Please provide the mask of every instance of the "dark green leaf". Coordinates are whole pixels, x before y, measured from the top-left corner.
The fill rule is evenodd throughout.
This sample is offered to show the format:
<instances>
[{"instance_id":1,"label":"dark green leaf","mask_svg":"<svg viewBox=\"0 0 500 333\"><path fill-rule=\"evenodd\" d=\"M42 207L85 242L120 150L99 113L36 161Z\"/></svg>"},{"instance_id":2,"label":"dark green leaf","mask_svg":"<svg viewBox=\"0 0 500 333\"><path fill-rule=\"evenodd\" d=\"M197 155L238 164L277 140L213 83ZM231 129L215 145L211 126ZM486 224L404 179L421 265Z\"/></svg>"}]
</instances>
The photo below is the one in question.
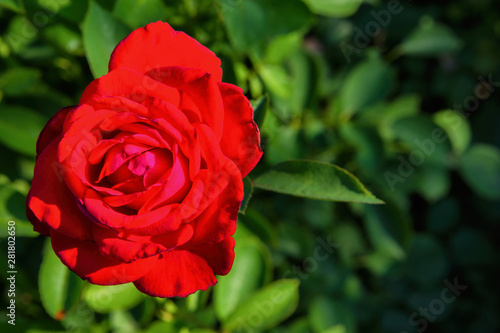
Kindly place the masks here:
<instances>
[{"instance_id":1,"label":"dark green leaf","mask_svg":"<svg viewBox=\"0 0 500 333\"><path fill-rule=\"evenodd\" d=\"M7 96L20 96L25 95L33 91L36 86L39 82L41 77L41 73L39 70L31 68L17 67L18 68L13 68L7 71L2 75L0 77L0 90Z\"/></svg>"},{"instance_id":2,"label":"dark green leaf","mask_svg":"<svg viewBox=\"0 0 500 333\"><path fill-rule=\"evenodd\" d=\"M309 309L308 317L311 328L312 326L312 331L316 333L322 333L337 326L344 327L347 333L355 332L354 325L355 327L355 319L346 304L331 300L325 297L319 297L313 301Z\"/></svg>"},{"instance_id":3,"label":"dark green leaf","mask_svg":"<svg viewBox=\"0 0 500 333\"><path fill-rule=\"evenodd\" d=\"M369 238L376 249L386 256L400 260L404 259L411 240L411 222L398 207L392 204L388 204L381 206L370 206L366 207L365 224Z\"/></svg>"},{"instance_id":4,"label":"dark green leaf","mask_svg":"<svg viewBox=\"0 0 500 333\"><path fill-rule=\"evenodd\" d=\"M253 186L251 181L248 176L243 179L244 189L244 197L241 204L239 211L240 212L238 213L245 214L246 209L250 200L252 196L253 190Z\"/></svg>"},{"instance_id":5,"label":"dark green leaf","mask_svg":"<svg viewBox=\"0 0 500 333\"><path fill-rule=\"evenodd\" d=\"M460 167L461 175L468 184L476 193L485 198L492 200L500 200L500 150L496 147L484 144L476 144L469 148L462 157Z\"/></svg>"},{"instance_id":6,"label":"dark green leaf","mask_svg":"<svg viewBox=\"0 0 500 333\"><path fill-rule=\"evenodd\" d=\"M167 8L161 0L118 0L115 4L113 10L113 14L132 28L136 28L147 25L148 23L155 22L159 20L165 20L167 12Z\"/></svg>"},{"instance_id":7,"label":"dark green leaf","mask_svg":"<svg viewBox=\"0 0 500 333\"><path fill-rule=\"evenodd\" d=\"M263 123L269 107L270 100L268 95L264 95L257 100L252 102L252 104L254 111L254 120L259 128L260 128Z\"/></svg>"},{"instance_id":8,"label":"dark green leaf","mask_svg":"<svg viewBox=\"0 0 500 333\"><path fill-rule=\"evenodd\" d=\"M39 134L45 125L47 119L43 116L29 109L19 106L12 106L2 105L0 109L0 142L12 149L16 151L28 155L35 156L36 142Z\"/></svg>"},{"instance_id":9,"label":"dark green leaf","mask_svg":"<svg viewBox=\"0 0 500 333\"><path fill-rule=\"evenodd\" d=\"M394 85L394 81L395 77L394 72L391 68L380 60L376 58L363 62L350 71L347 77L340 93L340 97L342 105L342 113L348 116L353 114L368 106L385 98L391 91Z\"/></svg>"},{"instance_id":10,"label":"dark green leaf","mask_svg":"<svg viewBox=\"0 0 500 333\"><path fill-rule=\"evenodd\" d=\"M19 237L35 237L39 235L37 232L33 231L33 225L26 220L25 205L26 195L29 189L29 185L26 181L18 180L11 182L9 178L2 174L0 174L0 237L8 237L8 221L15 221L15 235Z\"/></svg>"},{"instance_id":11,"label":"dark green leaf","mask_svg":"<svg viewBox=\"0 0 500 333\"><path fill-rule=\"evenodd\" d=\"M337 166L320 162L295 160L281 163L275 166L257 178L254 182L255 186L263 189L296 196L322 200L361 202L366 203L379 204L384 202L374 196L361 184L357 178L345 170Z\"/></svg>"},{"instance_id":12,"label":"dark green leaf","mask_svg":"<svg viewBox=\"0 0 500 333\"><path fill-rule=\"evenodd\" d=\"M446 255L445 251L439 242L433 237L429 235L416 235L413 240L408 258L409 277L421 285L426 286L431 286L434 284L439 284L447 276L449 268L449 260Z\"/></svg>"},{"instance_id":13,"label":"dark green leaf","mask_svg":"<svg viewBox=\"0 0 500 333\"><path fill-rule=\"evenodd\" d=\"M409 149L409 156L407 160L411 163L413 167L419 167L422 163L430 164L441 167L447 167L451 165L451 146L450 141L445 131L437 125L429 118L422 115L399 119L393 124L392 129L396 137L402 141Z\"/></svg>"}]
</instances>

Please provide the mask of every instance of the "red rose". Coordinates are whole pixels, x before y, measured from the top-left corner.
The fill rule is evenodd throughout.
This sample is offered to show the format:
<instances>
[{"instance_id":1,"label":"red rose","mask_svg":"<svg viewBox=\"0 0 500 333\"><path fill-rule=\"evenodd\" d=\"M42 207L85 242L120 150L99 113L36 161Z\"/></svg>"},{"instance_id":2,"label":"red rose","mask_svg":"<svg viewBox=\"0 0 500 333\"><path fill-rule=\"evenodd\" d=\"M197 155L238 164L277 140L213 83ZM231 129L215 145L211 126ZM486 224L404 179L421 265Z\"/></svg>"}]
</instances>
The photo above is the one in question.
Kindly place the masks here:
<instances>
[{"instance_id":1,"label":"red rose","mask_svg":"<svg viewBox=\"0 0 500 333\"><path fill-rule=\"evenodd\" d=\"M235 231L238 212L243 195L242 179L258 162L262 154L259 144L259 131L253 120L253 109L239 87L221 82L222 72L219 59L209 50L184 33L175 31L166 23L158 22L136 30L118 44L111 56L109 73L91 82L84 92L78 105L60 110L49 122L38 138L37 159L32 186L27 199L27 214L36 231L50 236L53 249L63 263L80 276L94 284L111 285L132 282L141 292L160 297L185 296L199 290L204 290L216 283L214 274L225 275L230 271L234 257L234 240L231 236Z\"/></svg>"}]
</instances>

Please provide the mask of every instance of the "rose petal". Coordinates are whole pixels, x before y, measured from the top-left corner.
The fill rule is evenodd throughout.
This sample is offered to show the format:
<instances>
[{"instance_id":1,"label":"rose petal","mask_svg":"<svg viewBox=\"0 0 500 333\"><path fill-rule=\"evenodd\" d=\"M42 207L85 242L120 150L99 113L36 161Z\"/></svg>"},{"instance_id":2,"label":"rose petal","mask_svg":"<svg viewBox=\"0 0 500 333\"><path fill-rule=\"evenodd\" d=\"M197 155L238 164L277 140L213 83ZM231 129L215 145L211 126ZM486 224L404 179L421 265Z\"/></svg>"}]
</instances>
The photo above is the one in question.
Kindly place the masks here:
<instances>
[{"instance_id":1,"label":"rose petal","mask_svg":"<svg viewBox=\"0 0 500 333\"><path fill-rule=\"evenodd\" d=\"M259 130L253 119L254 112L248 100L243 94L242 88L226 83L219 83L219 87L222 95L224 106L224 125L222 137L220 141L221 148L225 155L232 159L239 168L243 178L253 169L260 159L262 155L262 151L260 147L260 135Z\"/></svg>"},{"instance_id":2,"label":"rose petal","mask_svg":"<svg viewBox=\"0 0 500 333\"><path fill-rule=\"evenodd\" d=\"M228 237L220 242L215 244L206 246L198 247L189 251L200 256L205 259L212 268L215 274L220 275L225 275L229 273L233 264L234 260L234 248L235 242L232 237Z\"/></svg>"},{"instance_id":3,"label":"rose petal","mask_svg":"<svg viewBox=\"0 0 500 333\"><path fill-rule=\"evenodd\" d=\"M118 44L111 56L109 67L109 71L122 67L128 68L141 73L145 73L155 68L171 66L180 66L191 68L203 69L204 71L213 75L217 81L221 81L222 75L222 71L220 67L220 59L212 52L194 39L182 32L178 32L171 28L169 24L160 21L149 24L143 28L136 29L131 34Z\"/></svg>"},{"instance_id":4,"label":"rose petal","mask_svg":"<svg viewBox=\"0 0 500 333\"><path fill-rule=\"evenodd\" d=\"M57 161L57 149L60 137L55 137L42 152L38 158L35 166L34 175L31 188L28 194L26 203L36 219L33 224L36 226L38 222L46 224L51 228L65 235L78 239L91 239L91 231L90 226L91 222L80 210L77 205L76 199L64 182L60 174L59 164Z\"/></svg>"},{"instance_id":5,"label":"rose petal","mask_svg":"<svg viewBox=\"0 0 500 333\"><path fill-rule=\"evenodd\" d=\"M114 98L107 99L111 107L106 107L106 109L118 109L124 112L132 112L142 116L148 116L148 112L147 108L133 105L145 103L150 97L167 101L177 107L180 101L180 96L178 90L168 86L147 76L136 71L125 68L119 68L91 82L84 91L79 102L80 105L85 104L92 106L96 105L97 109L101 109L101 103L105 101L104 97L119 97L115 102ZM122 98L129 99L131 102L123 103L120 102Z\"/></svg>"},{"instance_id":6,"label":"rose petal","mask_svg":"<svg viewBox=\"0 0 500 333\"><path fill-rule=\"evenodd\" d=\"M116 232L108 228L97 226L99 225L94 225L92 229L94 238L101 254L104 256L111 256L123 262L128 263L141 259L157 255L158 254L166 249L163 245L151 242L150 237L135 237L132 239L127 239L118 237Z\"/></svg>"},{"instance_id":7,"label":"rose petal","mask_svg":"<svg viewBox=\"0 0 500 333\"><path fill-rule=\"evenodd\" d=\"M36 149L37 157L41 153L50 142L61 133L65 119L68 113L74 109L74 107L67 107L60 110L50 119L41 132L37 140Z\"/></svg>"},{"instance_id":8,"label":"rose petal","mask_svg":"<svg viewBox=\"0 0 500 333\"><path fill-rule=\"evenodd\" d=\"M224 113L222 98L217 82L212 76L201 70L187 68L176 66L171 67L157 68L146 74L153 77L160 82L177 89L182 93L189 96L196 106L200 114L200 119L210 127L218 139L220 139L222 132Z\"/></svg>"},{"instance_id":9,"label":"rose petal","mask_svg":"<svg viewBox=\"0 0 500 333\"><path fill-rule=\"evenodd\" d=\"M145 259L137 260L131 263L125 263L111 257L101 255L96 244L91 241L83 241L70 238L52 230L51 233L51 240L52 246L56 254L64 264L78 275L94 284L105 285L113 285L126 283L134 281L143 276L153 267L158 264L158 257L154 256Z\"/></svg>"},{"instance_id":10,"label":"rose petal","mask_svg":"<svg viewBox=\"0 0 500 333\"><path fill-rule=\"evenodd\" d=\"M149 295L159 297L185 297L193 293L198 290L205 290L217 282L212 269L208 264L206 260L199 256L188 251L182 251L172 250L174 251L162 252L161 257L148 273L133 283L139 290Z\"/></svg>"}]
</instances>

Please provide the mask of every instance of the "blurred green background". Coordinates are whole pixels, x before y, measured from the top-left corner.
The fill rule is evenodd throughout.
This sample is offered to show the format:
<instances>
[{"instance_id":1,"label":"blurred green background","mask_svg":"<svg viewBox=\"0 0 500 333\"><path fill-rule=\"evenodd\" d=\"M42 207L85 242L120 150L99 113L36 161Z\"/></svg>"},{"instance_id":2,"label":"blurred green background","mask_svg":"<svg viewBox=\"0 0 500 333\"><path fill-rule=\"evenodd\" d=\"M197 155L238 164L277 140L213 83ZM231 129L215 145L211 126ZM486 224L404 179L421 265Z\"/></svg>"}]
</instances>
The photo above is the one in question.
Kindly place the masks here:
<instances>
[{"instance_id":1,"label":"blurred green background","mask_svg":"<svg viewBox=\"0 0 500 333\"><path fill-rule=\"evenodd\" d=\"M137 0L0 0L0 257L7 264L7 221L16 221L16 327L7 324L8 289L6 264L1 266L2 285L0 330L4 332L271 332L275 333L430 332L499 332L498 241L500 216L500 6L496 0L419 1L335 0ZM292 159L307 159L337 164L355 174L385 205L318 201L264 191L257 185L238 225L234 270L210 290L181 299L156 299L138 293L132 285L102 287L85 284L59 262L47 245L47 240L33 232L25 217L24 202L33 173L36 139L45 122L60 108L77 103L84 88L96 76L103 75L113 46L134 29L161 19L205 44L223 60L224 80L241 86L256 108L256 118L261 128L264 157L246 183L248 187L274 164Z\"/></svg>"}]
</instances>

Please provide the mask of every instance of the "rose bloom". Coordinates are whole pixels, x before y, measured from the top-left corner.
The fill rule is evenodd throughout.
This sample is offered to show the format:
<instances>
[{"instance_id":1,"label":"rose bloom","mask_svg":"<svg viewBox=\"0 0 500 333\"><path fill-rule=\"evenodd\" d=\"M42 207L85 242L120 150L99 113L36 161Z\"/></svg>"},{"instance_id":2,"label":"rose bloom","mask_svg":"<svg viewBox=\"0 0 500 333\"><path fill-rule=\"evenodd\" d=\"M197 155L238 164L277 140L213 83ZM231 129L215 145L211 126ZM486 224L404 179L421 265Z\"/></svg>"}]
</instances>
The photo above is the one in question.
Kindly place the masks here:
<instances>
[{"instance_id":1,"label":"rose bloom","mask_svg":"<svg viewBox=\"0 0 500 333\"><path fill-rule=\"evenodd\" d=\"M160 297L186 296L198 290L204 290L217 282L215 275L225 275L230 271L234 258L234 240L231 236L235 231L238 212L243 196L243 178L252 170L261 157L259 130L253 120L253 109L241 89L231 84L221 82L222 74L219 57L184 33L173 30L167 23L156 22L134 31L117 45L111 56L108 73L90 83L83 93L78 105L62 109L50 120L38 138L37 157L32 185L26 201L28 217L36 231L51 237L52 248L63 263L82 278L99 285L114 285L132 282L143 293Z\"/></svg>"}]
</instances>

